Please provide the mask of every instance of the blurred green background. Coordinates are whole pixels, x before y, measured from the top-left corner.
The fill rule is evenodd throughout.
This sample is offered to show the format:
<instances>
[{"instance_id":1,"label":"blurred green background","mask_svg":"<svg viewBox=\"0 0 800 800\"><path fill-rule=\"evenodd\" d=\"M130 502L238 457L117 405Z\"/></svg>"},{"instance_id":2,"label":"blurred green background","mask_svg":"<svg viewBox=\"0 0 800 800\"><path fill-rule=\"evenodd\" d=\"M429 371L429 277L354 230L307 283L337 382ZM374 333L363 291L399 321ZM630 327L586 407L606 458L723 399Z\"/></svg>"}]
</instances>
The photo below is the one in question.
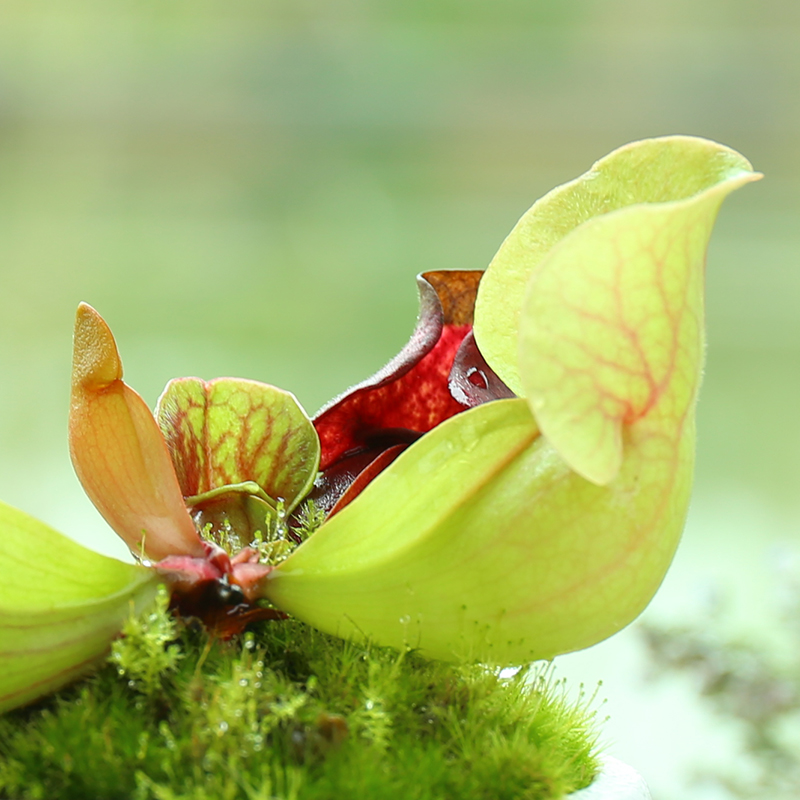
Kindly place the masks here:
<instances>
[{"instance_id":1,"label":"blurred green background","mask_svg":"<svg viewBox=\"0 0 800 800\"><path fill-rule=\"evenodd\" d=\"M700 410L700 446L695 499L682 550L647 618L702 619L719 600L734 610L732 629L778 649L785 637L770 615L775 575L794 558L800 538L800 425L795 412L800 381L800 146L800 5L794 0L402 0L102 0L4 0L0 6L0 473L2 497L106 553L124 552L83 496L68 464L66 429L73 313L79 300L89 301L108 319L119 341L128 380L152 405L169 377L250 376L294 391L309 411L382 365L407 340L416 316L415 273L431 268L483 268L520 215L546 190L583 172L595 159L630 139L688 132L718 140L743 152L768 178L726 201L711 248L708 271L708 363ZM644 771L658 798L714 798L689 778L698 761L737 762L738 735L696 707L681 680L647 686L635 627L607 643L562 661L562 674L591 685L604 678L610 751Z\"/></svg>"}]
</instances>

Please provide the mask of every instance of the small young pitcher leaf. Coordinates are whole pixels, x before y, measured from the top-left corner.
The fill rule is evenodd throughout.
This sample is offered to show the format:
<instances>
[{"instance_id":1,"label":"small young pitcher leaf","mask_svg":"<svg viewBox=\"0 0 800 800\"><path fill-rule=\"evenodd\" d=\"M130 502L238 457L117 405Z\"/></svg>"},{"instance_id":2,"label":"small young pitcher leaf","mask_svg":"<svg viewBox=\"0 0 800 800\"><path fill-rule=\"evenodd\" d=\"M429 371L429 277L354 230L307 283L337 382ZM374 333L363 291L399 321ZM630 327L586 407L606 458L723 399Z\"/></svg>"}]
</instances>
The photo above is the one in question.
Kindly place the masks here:
<instances>
[{"instance_id":1,"label":"small young pitcher leaf","mask_svg":"<svg viewBox=\"0 0 800 800\"><path fill-rule=\"evenodd\" d=\"M283 499L287 513L307 494L316 476L319 463L319 439L311 422L292 394L268 385L244 379L222 378L206 382L198 378L183 378L170 381L159 400L156 415L173 461L184 496L199 496L221 487L254 482L273 500Z\"/></svg>"}]
</instances>

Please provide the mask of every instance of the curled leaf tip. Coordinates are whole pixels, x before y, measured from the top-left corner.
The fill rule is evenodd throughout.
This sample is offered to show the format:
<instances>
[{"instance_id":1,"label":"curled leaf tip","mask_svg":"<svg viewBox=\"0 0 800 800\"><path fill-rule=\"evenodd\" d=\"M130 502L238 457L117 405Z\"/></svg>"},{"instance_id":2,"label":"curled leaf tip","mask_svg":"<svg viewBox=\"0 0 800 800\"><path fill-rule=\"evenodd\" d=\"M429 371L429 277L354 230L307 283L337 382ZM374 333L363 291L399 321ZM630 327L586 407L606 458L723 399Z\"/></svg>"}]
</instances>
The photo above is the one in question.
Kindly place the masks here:
<instances>
[{"instance_id":1,"label":"curled leaf tip","mask_svg":"<svg viewBox=\"0 0 800 800\"><path fill-rule=\"evenodd\" d=\"M703 271L706 249L718 208L729 193L761 176L742 155L724 146L698 137L670 136L629 143L596 162L585 174L545 195L523 216L502 245L484 277L476 305L475 337L486 359L508 385L527 398L541 430L574 471L595 484L606 485L618 475L624 454L624 428L646 420L671 436L679 433L699 385L703 353Z\"/></svg>"},{"instance_id":2,"label":"curled leaf tip","mask_svg":"<svg viewBox=\"0 0 800 800\"><path fill-rule=\"evenodd\" d=\"M77 309L74 333L73 368L73 384L79 384L88 389L100 389L122 378L122 365L114 338L106 322L95 309L83 301Z\"/></svg>"},{"instance_id":3,"label":"curled leaf tip","mask_svg":"<svg viewBox=\"0 0 800 800\"><path fill-rule=\"evenodd\" d=\"M711 143L680 137L639 143L612 154L592 169L604 176L609 196L621 191L622 180L633 186L628 204L583 222L553 247L531 276L520 314L519 366L522 383L542 431L574 470L597 485L606 485L618 475L625 453L626 429L675 441L684 434L684 420L692 413L700 382L704 350L703 311L703 278L706 249L718 210L726 195L757 177L740 155ZM634 169L645 169L649 181L669 185L658 192L637 186L629 173Z\"/></svg>"},{"instance_id":4,"label":"curled leaf tip","mask_svg":"<svg viewBox=\"0 0 800 800\"><path fill-rule=\"evenodd\" d=\"M599 160L583 175L548 192L523 215L497 252L482 281L475 309L475 337L484 357L507 385L520 396L525 391L518 361L518 342L524 298L530 287L531 279L554 248L585 223L623 209L644 205L662 205L686 202L715 186L732 188L761 177L741 154L721 144L698 137L677 135L647 139L626 144Z\"/></svg>"}]
</instances>

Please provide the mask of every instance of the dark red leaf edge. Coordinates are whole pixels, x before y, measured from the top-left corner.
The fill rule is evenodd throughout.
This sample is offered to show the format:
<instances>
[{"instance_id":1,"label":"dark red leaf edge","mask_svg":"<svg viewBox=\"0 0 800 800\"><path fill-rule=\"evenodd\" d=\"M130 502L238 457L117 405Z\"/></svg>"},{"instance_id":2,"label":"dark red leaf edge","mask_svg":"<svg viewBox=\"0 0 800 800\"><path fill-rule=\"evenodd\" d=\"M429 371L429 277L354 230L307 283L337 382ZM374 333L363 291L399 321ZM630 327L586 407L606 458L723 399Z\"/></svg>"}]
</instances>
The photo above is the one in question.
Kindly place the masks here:
<instances>
[{"instance_id":1,"label":"dark red leaf edge","mask_svg":"<svg viewBox=\"0 0 800 800\"><path fill-rule=\"evenodd\" d=\"M421 436L455 414L485 402L514 396L484 360L472 335L474 307L482 271L428 271L417 277L420 307L416 328L409 341L399 354L373 376L349 390L324 407L313 420L321 445L320 475L310 497L328 514L336 513L351 501L408 446Z\"/></svg>"}]
</instances>

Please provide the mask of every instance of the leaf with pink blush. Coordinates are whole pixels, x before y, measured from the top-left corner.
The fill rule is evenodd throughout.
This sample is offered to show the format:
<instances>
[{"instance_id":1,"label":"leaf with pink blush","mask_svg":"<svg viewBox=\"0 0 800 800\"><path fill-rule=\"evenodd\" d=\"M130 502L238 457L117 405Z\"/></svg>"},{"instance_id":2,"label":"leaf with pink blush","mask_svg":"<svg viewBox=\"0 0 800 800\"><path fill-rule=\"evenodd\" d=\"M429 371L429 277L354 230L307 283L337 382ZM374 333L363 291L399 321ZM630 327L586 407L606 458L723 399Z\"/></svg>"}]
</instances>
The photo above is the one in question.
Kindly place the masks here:
<instances>
[{"instance_id":1,"label":"leaf with pink blush","mask_svg":"<svg viewBox=\"0 0 800 800\"><path fill-rule=\"evenodd\" d=\"M678 136L641 141L618 149L600 161L586 175L541 200L549 219L560 213L562 219L574 220L575 209L599 208L603 211L567 233L534 268L530 260L528 282L519 315L518 369L522 387L541 430L573 470L596 484L607 484L619 473L630 429L675 442L689 426L683 422L692 414L701 376L704 351L704 270L706 249L719 208L728 194L760 177L742 155L709 140ZM535 213L508 237L495 261L501 274L505 248L514 251L544 226Z\"/></svg>"},{"instance_id":2,"label":"leaf with pink blush","mask_svg":"<svg viewBox=\"0 0 800 800\"><path fill-rule=\"evenodd\" d=\"M676 441L688 432L701 379L704 353L703 296L705 251L719 207L727 194L759 177L744 166L721 175L717 183L687 200L659 206L634 206L593 219L565 239L543 263L531 282L523 307L520 328L520 368L523 385L539 427L573 470L594 483L606 485L618 475L624 457L645 437Z\"/></svg>"},{"instance_id":3,"label":"leaf with pink blush","mask_svg":"<svg viewBox=\"0 0 800 800\"><path fill-rule=\"evenodd\" d=\"M202 556L202 545L187 511L164 440L152 414L140 396L122 381L122 366L113 336L106 323L94 309L82 302L77 311L74 338L74 352L69 431L70 452L76 473L88 496L109 524L136 555L145 555L154 560L177 554Z\"/></svg>"},{"instance_id":4,"label":"leaf with pink blush","mask_svg":"<svg viewBox=\"0 0 800 800\"><path fill-rule=\"evenodd\" d=\"M484 356L503 381L518 395L525 395L519 360L519 335L525 298L531 291L530 280L547 257L566 237L591 220L594 225L607 214L642 205L656 207L660 204L684 201L738 172L752 172L749 163L739 153L709 140L686 136L668 136L633 142L617 149L594 164L586 173L548 192L523 215L509 234L487 268L475 307L475 337Z\"/></svg>"},{"instance_id":5,"label":"leaf with pink blush","mask_svg":"<svg viewBox=\"0 0 800 800\"><path fill-rule=\"evenodd\" d=\"M188 498L203 497L212 501L216 492L223 494L228 490L261 499L269 505L282 498L287 514L308 493L316 476L319 460L319 441L313 425L292 394L268 385L244 379L222 378L207 382L197 378L181 378L170 382L159 400L156 415L173 460L183 494Z\"/></svg>"}]
</instances>

